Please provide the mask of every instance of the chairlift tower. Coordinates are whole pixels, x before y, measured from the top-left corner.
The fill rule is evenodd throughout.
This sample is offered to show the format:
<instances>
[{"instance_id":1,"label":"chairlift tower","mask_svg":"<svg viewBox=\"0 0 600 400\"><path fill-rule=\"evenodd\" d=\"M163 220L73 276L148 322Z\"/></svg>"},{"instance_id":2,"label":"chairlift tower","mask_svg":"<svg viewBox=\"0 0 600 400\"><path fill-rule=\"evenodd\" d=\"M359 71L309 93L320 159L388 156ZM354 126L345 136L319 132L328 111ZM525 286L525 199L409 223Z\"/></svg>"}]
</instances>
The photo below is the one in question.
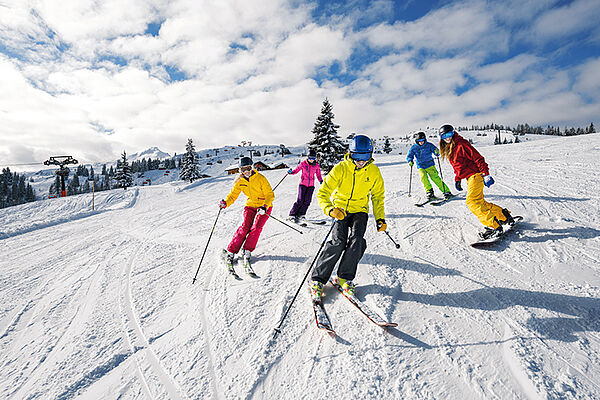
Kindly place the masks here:
<instances>
[{"instance_id":1,"label":"chairlift tower","mask_svg":"<svg viewBox=\"0 0 600 400\"><path fill-rule=\"evenodd\" d=\"M66 197L67 195L65 184L65 178L68 178L70 171L69 167L64 166L70 164L78 164L78 161L71 156L53 156L48 160L44 161L44 165L58 165L59 169L55 172L58 177L59 175L61 182L61 188L60 197Z\"/></svg>"}]
</instances>

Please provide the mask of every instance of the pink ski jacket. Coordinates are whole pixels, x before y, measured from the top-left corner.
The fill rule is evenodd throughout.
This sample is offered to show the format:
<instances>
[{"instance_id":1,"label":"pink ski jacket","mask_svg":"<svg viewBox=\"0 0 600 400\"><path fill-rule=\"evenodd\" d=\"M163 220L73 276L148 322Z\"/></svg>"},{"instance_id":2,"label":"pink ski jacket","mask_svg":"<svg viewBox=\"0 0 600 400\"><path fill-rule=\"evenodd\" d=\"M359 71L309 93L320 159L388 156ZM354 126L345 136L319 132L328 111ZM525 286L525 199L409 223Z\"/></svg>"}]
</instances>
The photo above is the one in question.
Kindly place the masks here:
<instances>
[{"instance_id":1,"label":"pink ski jacket","mask_svg":"<svg viewBox=\"0 0 600 400\"><path fill-rule=\"evenodd\" d=\"M314 178L315 174L320 184L323 180L321 174L321 170L319 165L316 161L311 165L305 158L292 172L292 174L295 174L302 170L300 185L309 186L315 186Z\"/></svg>"}]
</instances>

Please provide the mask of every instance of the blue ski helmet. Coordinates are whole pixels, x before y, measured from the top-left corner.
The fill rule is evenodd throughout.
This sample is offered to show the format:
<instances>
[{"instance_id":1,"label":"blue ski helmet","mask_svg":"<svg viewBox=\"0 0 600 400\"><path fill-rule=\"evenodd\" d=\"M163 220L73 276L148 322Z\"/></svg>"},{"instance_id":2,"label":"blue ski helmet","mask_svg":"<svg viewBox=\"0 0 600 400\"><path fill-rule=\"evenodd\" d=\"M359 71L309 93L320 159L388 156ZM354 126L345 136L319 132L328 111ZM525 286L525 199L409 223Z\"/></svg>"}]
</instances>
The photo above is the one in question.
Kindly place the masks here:
<instances>
[{"instance_id":1,"label":"blue ski helmet","mask_svg":"<svg viewBox=\"0 0 600 400\"><path fill-rule=\"evenodd\" d=\"M371 139L364 135L355 135L352 141L349 146L349 150L350 156L353 160L362 161L367 161L371 158L373 150L373 145Z\"/></svg>"},{"instance_id":2,"label":"blue ski helmet","mask_svg":"<svg viewBox=\"0 0 600 400\"><path fill-rule=\"evenodd\" d=\"M448 124L445 124L439 128L439 131L440 139L444 140L453 136L455 132L453 126Z\"/></svg>"}]
</instances>

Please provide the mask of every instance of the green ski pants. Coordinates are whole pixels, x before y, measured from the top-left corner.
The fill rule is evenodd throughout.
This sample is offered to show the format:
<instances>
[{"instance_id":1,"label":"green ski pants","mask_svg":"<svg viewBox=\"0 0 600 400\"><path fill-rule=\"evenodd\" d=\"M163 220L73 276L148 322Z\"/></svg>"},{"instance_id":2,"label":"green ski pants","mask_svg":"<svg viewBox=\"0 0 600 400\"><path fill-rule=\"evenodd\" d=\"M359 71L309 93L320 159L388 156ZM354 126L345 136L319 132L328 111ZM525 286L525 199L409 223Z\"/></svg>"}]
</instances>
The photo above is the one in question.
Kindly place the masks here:
<instances>
[{"instance_id":1,"label":"green ski pants","mask_svg":"<svg viewBox=\"0 0 600 400\"><path fill-rule=\"evenodd\" d=\"M438 174L438 172L435 166L430 167L425 169L418 169L420 175L421 181L423 184L426 192L432 190L432 186L429 180L429 176L430 178L443 193L449 193L450 189L447 186L441 179Z\"/></svg>"}]
</instances>

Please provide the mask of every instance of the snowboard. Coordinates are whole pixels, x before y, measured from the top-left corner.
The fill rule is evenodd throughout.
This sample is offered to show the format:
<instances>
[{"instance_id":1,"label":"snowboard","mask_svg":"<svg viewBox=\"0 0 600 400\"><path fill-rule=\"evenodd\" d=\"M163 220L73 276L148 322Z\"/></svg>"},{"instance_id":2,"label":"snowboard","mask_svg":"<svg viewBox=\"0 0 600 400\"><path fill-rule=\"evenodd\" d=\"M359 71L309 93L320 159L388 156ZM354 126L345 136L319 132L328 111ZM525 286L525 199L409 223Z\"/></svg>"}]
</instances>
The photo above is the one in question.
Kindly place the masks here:
<instances>
[{"instance_id":1,"label":"snowboard","mask_svg":"<svg viewBox=\"0 0 600 400\"><path fill-rule=\"evenodd\" d=\"M484 248L492 246L500 240L505 237L507 233L515 229L518 224L524 217L518 216L513 217L515 223L511 225L503 225L503 233L497 236L487 239L481 239L470 244L474 248Z\"/></svg>"}]
</instances>

